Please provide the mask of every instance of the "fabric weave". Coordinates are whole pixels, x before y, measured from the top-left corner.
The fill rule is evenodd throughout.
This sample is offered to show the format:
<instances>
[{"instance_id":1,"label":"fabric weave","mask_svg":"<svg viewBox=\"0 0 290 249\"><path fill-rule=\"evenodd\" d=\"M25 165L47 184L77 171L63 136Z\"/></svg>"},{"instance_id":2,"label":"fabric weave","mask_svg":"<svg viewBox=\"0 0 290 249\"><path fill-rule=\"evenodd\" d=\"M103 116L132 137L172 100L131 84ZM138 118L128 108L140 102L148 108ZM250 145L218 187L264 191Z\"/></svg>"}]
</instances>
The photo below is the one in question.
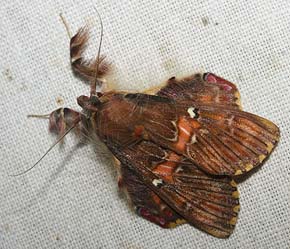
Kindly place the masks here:
<instances>
[{"instance_id":1,"label":"fabric weave","mask_svg":"<svg viewBox=\"0 0 290 249\"><path fill-rule=\"evenodd\" d=\"M131 248L290 248L290 188L289 143L290 79L290 41L289 22L290 0L252 1L242 0L234 1L226 0L140 1L93 1L53 0L45 1L11 0L1 2L0 11L0 88L0 160L0 248ZM69 135L64 143L49 153L37 168L22 176L12 178L7 175L21 172L35 163L56 139L47 133L47 120L26 119L27 114L48 113L62 105L80 110L76 103L76 96L89 93L89 86L73 75L69 62L69 39L59 16L62 12L74 34L86 21L91 26L92 33L87 56L95 56L99 40L100 24L93 6L101 13L104 26L103 52L114 65L114 71L110 78L113 86L119 89L139 91L156 85L173 76L182 76L201 71L210 71L235 83L240 89L244 110L266 117L281 128L281 141L269 159L260 169L239 185L241 209L235 231L229 239L223 240L212 237L189 225L183 225L171 230L164 230L135 215L124 197L117 188L116 173L109 153L100 142L95 146L79 146L76 137Z\"/></svg>"}]
</instances>

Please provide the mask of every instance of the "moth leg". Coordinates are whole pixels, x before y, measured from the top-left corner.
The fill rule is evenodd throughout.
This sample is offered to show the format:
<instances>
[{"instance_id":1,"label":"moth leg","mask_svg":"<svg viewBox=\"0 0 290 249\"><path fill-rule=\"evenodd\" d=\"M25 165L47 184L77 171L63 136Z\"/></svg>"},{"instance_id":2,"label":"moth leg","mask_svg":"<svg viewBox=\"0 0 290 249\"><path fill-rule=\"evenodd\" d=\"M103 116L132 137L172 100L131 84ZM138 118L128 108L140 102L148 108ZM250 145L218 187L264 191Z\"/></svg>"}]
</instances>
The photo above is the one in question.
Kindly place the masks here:
<instances>
[{"instance_id":1,"label":"moth leg","mask_svg":"<svg viewBox=\"0 0 290 249\"><path fill-rule=\"evenodd\" d=\"M49 130L50 132L55 134L59 137L60 137L70 128L75 125L76 125L75 129L76 133L79 133L81 129L81 125L79 121L82 119L82 114L72 109L66 108L60 108L50 113L49 118Z\"/></svg>"},{"instance_id":2,"label":"moth leg","mask_svg":"<svg viewBox=\"0 0 290 249\"><path fill-rule=\"evenodd\" d=\"M70 40L70 54L71 64L74 71L88 81L93 82L97 78L99 83L99 81L103 82L102 78L107 75L110 70L110 63L106 62L105 56L96 57L92 59L88 60L85 59L83 54L88 42L89 35L87 25L78 31Z\"/></svg>"},{"instance_id":3,"label":"moth leg","mask_svg":"<svg viewBox=\"0 0 290 249\"><path fill-rule=\"evenodd\" d=\"M151 189L146 186L134 172L124 165L120 165L120 170L121 176L118 182L119 187L123 188L126 192L137 214L145 219L158 225L163 228L173 228L178 225L186 223L186 222L183 218L167 205L164 201L160 199L158 195L154 193Z\"/></svg>"}]
</instances>

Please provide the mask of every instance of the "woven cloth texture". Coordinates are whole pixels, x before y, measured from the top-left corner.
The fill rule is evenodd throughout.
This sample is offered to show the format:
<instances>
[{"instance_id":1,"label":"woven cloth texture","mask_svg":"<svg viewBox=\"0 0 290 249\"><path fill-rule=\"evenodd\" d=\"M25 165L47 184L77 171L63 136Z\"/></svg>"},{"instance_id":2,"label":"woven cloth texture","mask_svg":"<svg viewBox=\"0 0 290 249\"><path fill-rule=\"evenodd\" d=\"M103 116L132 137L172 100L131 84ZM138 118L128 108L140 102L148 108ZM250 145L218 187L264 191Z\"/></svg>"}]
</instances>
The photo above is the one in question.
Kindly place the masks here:
<instances>
[{"instance_id":1,"label":"woven cloth texture","mask_svg":"<svg viewBox=\"0 0 290 249\"><path fill-rule=\"evenodd\" d=\"M0 248L131 248L290 248L290 179L290 130L289 125L290 103L290 0L253 1L241 0L233 1L227 0L217 1L211 0L157 1L153 0L124 1L101 0L95 1L52 0L46 1L26 0L1 1L0 8L0 161ZM117 189L117 177L110 154L102 144L92 145L80 145L76 136L68 135L64 144L58 146L46 156L38 167L19 177L7 176L23 171L34 164L56 139L47 132L48 120L27 118L27 114L46 114L61 106L69 107L80 110L76 102L77 95L89 94L89 86L73 75L69 60L69 39L59 15L63 14L73 34L87 22L91 28L91 37L87 57L95 56L98 47L100 26L94 7L100 12L104 26L103 52L115 67L109 80L115 88L136 91L155 86L170 77L187 75L201 71L210 71L235 83L240 90L244 110L260 115L278 124L281 130L281 141L273 153L260 170L239 184L241 209L237 225L231 237L225 240L212 237L189 225L183 225L171 230L163 229L137 216L127 203L126 197Z\"/></svg>"}]
</instances>

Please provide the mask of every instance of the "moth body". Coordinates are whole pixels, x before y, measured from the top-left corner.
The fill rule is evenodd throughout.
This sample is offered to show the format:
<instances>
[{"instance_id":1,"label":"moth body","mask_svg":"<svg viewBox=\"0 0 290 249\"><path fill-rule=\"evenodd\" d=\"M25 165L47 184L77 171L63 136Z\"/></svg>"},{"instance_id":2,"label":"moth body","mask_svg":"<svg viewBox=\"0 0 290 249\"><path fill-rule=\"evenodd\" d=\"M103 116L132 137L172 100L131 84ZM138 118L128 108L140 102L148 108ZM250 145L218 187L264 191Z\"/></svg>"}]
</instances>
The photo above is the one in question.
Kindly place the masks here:
<instances>
[{"instance_id":1,"label":"moth body","mask_svg":"<svg viewBox=\"0 0 290 249\"><path fill-rule=\"evenodd\" d=\"M71 40L71 61L73 70L91 82L91 91L89 96L80 96L77 100L83 111L79 112L65 107L50 113L50 130L61 136L71 127L88 137L98 136L118 160L120 175L119 185L126 190L137 213L144 218L165 228L170 228L187 222L216 237L227 238L232 232L237 220L239 205L237 186L233 179L237 175L245 174L261 164L269 155L279 140L279 129L275 124L268 120L242 110L238 89L234 84L211 73L196 74L180 79L173 77L168 80L165 85L145 93L130 93L114 90L102 92L96 92L96 85L101 85L110 67L103 56L90 62L84 60L82 54L88 37L86 29L81 29Z\"/></svg>"}]
</instances>

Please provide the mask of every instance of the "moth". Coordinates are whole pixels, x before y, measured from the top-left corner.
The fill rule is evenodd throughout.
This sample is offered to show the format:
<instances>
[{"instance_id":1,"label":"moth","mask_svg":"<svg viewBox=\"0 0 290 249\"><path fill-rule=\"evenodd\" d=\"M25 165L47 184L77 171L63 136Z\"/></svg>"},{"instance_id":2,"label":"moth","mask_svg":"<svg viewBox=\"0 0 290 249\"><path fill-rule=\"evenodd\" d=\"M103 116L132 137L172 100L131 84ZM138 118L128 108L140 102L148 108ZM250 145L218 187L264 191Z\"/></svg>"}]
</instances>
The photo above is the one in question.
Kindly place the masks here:
<instances>
[{"instance_id":1,"label":"moth","mask_svg":"<svg viewBox=\"0 0 290 249\"><path fill-rule=\"evenodd\" d=\"M66 108L61 108L52 112L49 117L49 129L62 139L68 132L74 129L93 139L97 136L108 148L116 159L120 177L118 181L120 187L125 190L137 214L146 219L164 228L172 228L184 223L188 223L216 237L227 238L232 233L236 223L239 210L239 194L233 177L247 173L262 163L269 155L279 140L279 128L269 120L242 110L239 91L234 84L212 73L196 74L182 78L172 77L163 85L142 93L131 93L117 90L97 91L96 89L104 84L110 66L100 54L92 60L86 60L83 55L88 39L88 28L82 28L70 39L70 56L73 71L88 80L91 85L90 95L77 97L77 103L83 108L81 112Z\"/></svg>"}]
</instances>

